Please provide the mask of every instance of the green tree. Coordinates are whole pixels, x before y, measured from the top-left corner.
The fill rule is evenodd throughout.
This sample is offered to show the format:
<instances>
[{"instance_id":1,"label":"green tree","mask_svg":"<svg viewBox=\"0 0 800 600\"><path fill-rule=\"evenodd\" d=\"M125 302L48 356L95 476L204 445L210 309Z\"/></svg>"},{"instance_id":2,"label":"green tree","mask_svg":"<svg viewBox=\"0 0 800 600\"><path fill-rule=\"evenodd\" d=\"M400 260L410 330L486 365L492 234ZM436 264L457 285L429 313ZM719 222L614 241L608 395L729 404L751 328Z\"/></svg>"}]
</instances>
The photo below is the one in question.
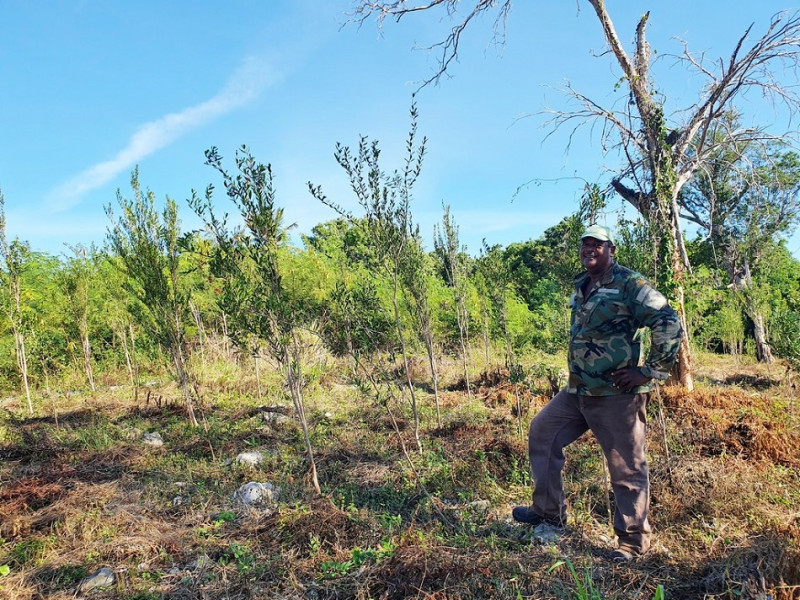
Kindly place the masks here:
<instances>
[{"instance_id":1,"label":"green tree","mask_svg":"<svg viewBox=\"0 0 800 600\"><path fill-rule=\"evenodd\" d=\"M206 151L206 163L222 176L226 194L240 213L245 226L230 228L226 217L219 219L213 209L213 185L209 185L202 200L194 191L189 205L203 220L215 243L211 263L212 272L224 283L219 299L220 308L230 317L230 335L240 347L249 349L254 344L265 343L269 353L279 364L301 425L314 488L317 493L321 494L303 398L304 381L302 360L303 344L301 328L308 327L314 314L307 297L300 294L292 294L285 280L279 252L288 239L283 223L283 209L276 206L272 167L258 162L244 145L236 154L235 162L238 173L232 175L223 165L223 158L215 147Z\"/></svg>"},{"instance_id":2,"label":"green tree","mask_svg":"<svg viewBox=\"0 0 800 600\"><path fill-rule=\"evenodd\" d=\"M472 392L470 380L469 359L470 355L468 293L468 256L466 252L466 247L460 244L458 227L451 215L449 206L445 205L441 229L437 225L434 229L434 241L435 253L439 260L445 276L445 280L452 292L464 375L468 396L472 398ZM485 337L485 347L488 361L488 330Z\"/></svg>"},{"instance_id":3,"label":"green tree","mask_svg":"<svg viewBox=\"0 0 800 600\"><path fill-rule=\"evenodd\" d=\"M508 298L512 282L512 275L509 263L503 258L503 248L499 245L489 246L484 239L482 252L477 264L477 269L483 274L489 299L494 322L502 337L504 344L505 364L507 368L511 368L515 360L508 324Z\"/></svg>"},{"instance_id":4,"label":"green tree","mask_svg":"<svg viewBox=\"0 0 800 600\"><path fill-rule=\"evenodd\" d=\"M420 174L425 151L426 139L417 144L417 108L412 104L410 130L406 143L406 152L403 167L388 175L382 168L380 162L381 151L377 140L370 141L365 135L360 138L356 154L350 148L337 143L334 158L346 173L357 201L364 211L363 221L356 220L351 213L326 197L320 187L309 183L309 189L314 197L354 224L362 223L366 225L364 232L370 243L378 263L389 279L392 287L391 300L397 339L403 363L403 368L413 416L415 438L420 451L419 418L417 396L410 374L408 349L401 316L400 305L405 265L404 260L415 231L411 209L412 190Z\"/></svg>"},{"instance_id":5,"label":"green tree","mask_svg":"<svg viewBox=\"0 0 800 600\"><path fill-rule=\"evenodd\" d=\"M581 232L585 229L580 213L565 218L556 225L547 229L538 239L510 244L503 252L503 256L511 271L513 285L517 294L527 302L531 310L535 312L540 299L533 291L542 280L551 280L566 298L572 293L574 278L582 269L578 253Z\"/></svg>"},{"instance_id":6,"label":"green tree","mask_svg":"<svg viewBox=\"0 0 800 600\"><path fill-rule=\"evenodd\" d=\"M140 381L140 366L137 350L137 340L142 330L147 331L148 327L142 328L138 324L150 319L147 309L141 303L140 298L129 292L130 287L126 285L127 278L119 257L111 255L104 251L99 257L97 265L98 277L104 283L100 288L100 313L105 326L111 331L112 341L119 349L132 387L134 400L138 400Z\"/></svg>"},{"instance_id":7,"label":"green tree","mask_svg":"<svg viewBox=\"0 0 800 600\"><path fill-rule=\"evenodd\" d=\"M28 356L26 350L26 336L29 332L29 328L26 322L23 301L22 279L30 254L30 249L28 244L14 238L9 244L6 234L5 198L0 190L0 257L2 261L0 268L0 283L2 283L2 305L10 326L14 341L14 346L16 361L25 391L29 412L33 415L33 408L29 380Z\"/></svg>"},{"instance_id":8,"label":"green tree","mask_svg":"<svg viewBox=\"0 0 800 600\"><path fill-rule=\"evenodd\" d=\"M578 213L567 217L554 226L549 228L537 239L511 244L503 250L503 259L510 271L511 286L515 294L524 301L531 313L530 317L533 323L530 340L535 346L547 352L555 352L564 349L568 342L569 325L568 298L573 291L574 278L582 269L578 255L581 233L585 229L582 215Z\"/></svg>"},{"instance_id":9,"label":"green tree","mask_svg":"<svg viewBox=\"0 0 800 600\"><path fill-rule=\"evenodd\" d=\"M433 316L430 298L431 292L431 281L433 277L433 269L429 256L424 251L418 229L409 241L404 254L402 271L404 287L413 307L412 316L427 353L436 410L438 427L442 426L439 393L439 383L434 340L433 321Z\"/></svg>"},{"instance_id":10,"label":"green tree","mask_svg":"<svg viewBox=\"0 0 800 600\"><path fill-rule=\"evenodd\" d=\"M66 301L57 284L63 265L57 258L45 253L31 252L27 261L22 282L25 292L23 296L25 320L30 333L26 338L26 348L29 360L29 376L32 382L39 376L39 382L43 383L46 394L51 392L50 377L64 371L73 355L66 333L65 320L69 319L66 312ZM77 360L73 361L79 365Z\"/></svg>"},{"instance_id":11,"label":"green tree","mask_svg":"<svg viewBox=\"0 0 800 600\"><path fill-rule=\"evenodd\" d=\"M138 168L131 173L132 199L127 199L117 190L117 200L121 213L117 218L110 204L106 206L106 212L111 222L108 232L108 239L128 278L126 285L148 311L154 327L153 333L161 347L169 354L175 374L183 394L190 423L194 426L198 425L194 410L195 395L194 378L189 369L187 358L185 317L188 310L189 297L181 281L178 208L175 202L167 196L163 211L159 216L153 192L141 190Z\"/></svg>"},{"instance_id":12,"label":"green tree","mask_svg":"<svg viewBox=\"0 0 800 600\"><path fill-rule=\"evenodd\" d=\"M685 187L679 199L684 217L700 226L715 259L716 265L726 272L729 285L752 323L757 357L762 362L772 362L767 328L768 292L759 286L762 256L772 248L778 237L796 228L800 206L800 156L783 145L772 144L765 146L750 140L741 142L735 147L721 145L690 184ZM710 133L716 137L724 137L724 131L741 127L738 115L730 113Z\"/></svg>"},{"instance_id":13,"label":"green tree","mask_svg":"<svg viewBox=\"0 0 800 600\"><path fill-rule=\"evenodd\" d=\"M777 355L789 361L796 369L800 369L800 262L787 250L785 241L781 240L762 256L762 271L771 292L770 297L771 322L770 327L770 342Z\"/></svg>"},{"instance_id":14,"label":"green tree","mask_svg":"<svg viewBox=\"0 0 800 600\"><path fill-rule=\"evenodd\" d=\"M483 250L477 264L477 269L481 273L486 284L486 290L490 303L491 311L495 322L504 340L505 352L505 366L509 371L511 380L515 387L516 412L518 419L518 433L522 436L522 412L519 391L519 384L524 380L524 372L521 366L517 361L511 339L508 314L509 298L512 282L512 275L510 264L504 259L502 246L498 245L490 247L483 239Z\"/></svg>"},{"instance_id":15,"label":"green tree","mask_svg":"<svg viewBox=\"0 0 800 600\"><path fill-rule=\"evenodd\" d=\"M83 370L92 393L96 391L93 367L93 359L89 325L90 315L90 289L94 288L97 281L95 277L96 273L97 253L95 248L89 248L79 245L70 248L73 254L67 261L60 273L59 284L67 302L66 308L70 323L76 330L81 349L83 364Z\"/></svg>"}]
</instances>

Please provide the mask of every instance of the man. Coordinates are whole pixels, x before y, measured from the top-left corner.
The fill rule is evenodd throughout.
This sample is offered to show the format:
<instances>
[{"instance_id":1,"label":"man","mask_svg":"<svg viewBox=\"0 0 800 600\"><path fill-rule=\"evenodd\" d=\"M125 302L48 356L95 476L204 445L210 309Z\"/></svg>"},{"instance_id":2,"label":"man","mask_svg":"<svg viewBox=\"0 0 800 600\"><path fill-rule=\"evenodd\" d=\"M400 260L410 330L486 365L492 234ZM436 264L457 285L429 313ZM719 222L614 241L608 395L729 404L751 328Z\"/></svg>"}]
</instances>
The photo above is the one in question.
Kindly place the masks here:
<instances>
[{"instance_id":1,"label":"man","mask_svg":"<svg viewBox=\"0 0 800 600\"><path fill-rule=\"evenodd\" d=\"M580 258L585 271L575 278L575 291L570 302L572 311L569 352L569 382L532 420L529 433L529 452L534 489L532 506L516 506L512 513L514 520L535 525L542 523L563 526L567 518L562 473L565 460L563 450L589 429L594 433L606 457L615 497L614 529L618 537L618 548L611 555L614 560L627 561L648 551L652 532L648 520L649 498L649 478L645 450L646 404L654 381L666 379L677 354L682 334L679 319L663 295L653 288L643 276L614 262L615 247L611 229L593 224L582 235ZM652 331L650 355L641 367L639 331L643 327Z\"/></svg>"}]
</instances>

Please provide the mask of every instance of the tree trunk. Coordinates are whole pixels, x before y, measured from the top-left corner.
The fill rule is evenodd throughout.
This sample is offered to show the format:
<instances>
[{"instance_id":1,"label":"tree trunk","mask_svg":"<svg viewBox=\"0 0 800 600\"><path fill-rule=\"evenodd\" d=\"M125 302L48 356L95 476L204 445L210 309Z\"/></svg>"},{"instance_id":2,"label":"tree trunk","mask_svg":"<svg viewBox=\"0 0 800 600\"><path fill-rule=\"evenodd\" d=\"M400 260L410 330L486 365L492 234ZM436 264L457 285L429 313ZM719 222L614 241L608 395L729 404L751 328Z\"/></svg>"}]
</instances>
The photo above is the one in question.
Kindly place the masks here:
<instances>
[{"instance_id":1,"label":"tree trunk","mask_svg":"<svg viewBox=\"0 0 800 600\"><path fill-rule=\"evenodd\" d=\"M91 347L88 332L88 325L84 320L81 324L80 331L84 365L84 369L90 388L93 393L96 392L96 388L93 373L91 361Z\"/></svg>"},{"instance_id":2,"label":"tree trunk","mask_svg":"<svg viewBox=\"0 0 800 600\"><path fill-rule=\"evenodd\" d=\"M42 372L44 376L45 391L48 396L52 396L52 393L49 382L49 374L48 370L47 365L44 359L42 359L41 364Z\"/></svg>"},{"instance_id":3,"label":"tree trunk","mask_svg":"<svg viewBox=\"0 0 800 600\"><path fill-rule=\"evenodd\" d=\"M205 354L206 337L199 309L198 309L194 303L190 301L189 304L190 311L198 331L198 337L200 345L201 358L202 364L206 364L206 352Z\"/></svg>"},{"instance_id":4,"label":"tree trunk","mask_svg":"<svg viewBox=\"0 0 800 600\"><path fill-rule=\"evenodd\" d=\"M754 334L756 345L756 355L759 362L770 363L774 361L770 346L767 340L767 335L764 316L756 311L750 314L754 324Z\"/></svg>"},{"instance_id":5,"label":"tree trunk","mask_svg":"<svg viewBox=\"0 0 800 600\"><path fill-rule=\"evenodd\" d=\"M679 317L683 333L678 354L675 371L677 381L688 391L692 391L694 388L692 359L691 349L689 343L689 334L685 308L685 292L683 280L683 265L682 261L678 260L678 270L675 275L680 274L680 279L676 277L678 284L675 290L675 294L677 303L676 311Z\"/></svg>"},{"instance_id":6,"label":"tree trunk","mask_svg":"<svg viewBox=\"0 0 800 600\"><path fill-rule=\"evenodd\" d=\"M225 312L222 312L222 325L223 343L223 347L226 359L230 359L231 350L230 347L230 341L228 333L227 318Z\"/></svg>"},{"instance_id":7,"label":"tree trunk","mask_svg":"<svg viewBox=\"0 0 800 600\"><path fill-rule=\"evenodd\" d=\"M437 416L437 425L440 429L442 426L440 406L438 387L438 374L436 364L435 352L432 334L428 328L424 333L424 337L426 348L428 355L435 401L435 405Z\"/></svg>"},{"instance_id":8,"label":"tree trunk","mask_svg":"<svg viewBox=\"0 0 800 600\"><path fill-rule=\"evenodd\" d=\"M34 413L28 377L28 368L24 337L21 332L17 331L14 336L16 345L18 366L22 377L30 414Z\"/></svg>"},{"instance_id":9,"label":"tree trunk","mask_svg":"<svg viewBox=\"0 0 800 600\"><path fill-rule=\"evenodd\" d=\"M191 426L198 427L199 425L195 415L193 404L193 395L190 385L189 376L184 355L180 343L176 343L172 349L173 361L186 404L187 413Z\"/></svg>"},{"instance_id":10,"label":"tree trunk","mask_svg":"<svg viewBox=\"0 0 800 600\"><path fill-rule=\"evenodd\" d=\"M138 402L139 380L139 376L138 363L136 358L135 341L134 331L132 323L128 323L128 327L130 338L130 358L133 370L132 370L134 390L134 400Z\"/></svg>"},{"instance_id":11,"label":"tree trunk","mask_svg":"<svg viewBox=\"0 0 800 600\"><path fill-rule=\"evenodd\" d=\"M745 258L744 263L744 270L746 290L744 290L745 298L745 311L752 321L754 326L754 337L756 345L756 355L759 362L767 363L772 363L774 359L768 342L765 321L763 314L759 309L755 300L752 294L753 285L750 267L750 261Z\"/></svg>"},{"instance_id":12,"label":"tree trunk","mask_svg":"<svg viewBox=\"0 0 800 600\"><path fill-rule=\"evenodd\" d=\"M677 197L680 190L672 144L667 141L668 130L662 105L653 97L649 73L651 50L645 34L649 11L641 17L636 29L636 50L633 58L627 54L608 14L603 0L587 0L598 16L607 42L624 73L641 122L640 150L645 156L651 189L638 192L628 189L615 179L611 184L649 223L655 236L659 285L673 296L684 333L673 372L680 383L688 390L693 390L692 359L685 311L684 262L683 241L678 218Z\"/></svg>"},{"instance_id":13,"label":"tree trunk","mask_svg":"<svg viewBox=\"0 0 800 600\"><path fill-rule=\"evenodd\" d=\"M135 382L132 363L127 341L127 336L124 327L122 327L117 330L117 335L122 345L127 369L132 386L135 391Z\"/></svg>"},{"instance_id":14,"label":"tree trunk","mask_svg":"<svg viewBox=\"0 0 800 600\"><path fill-rule=\"evenodd\" d=\"M484 345L484 353L485 363L484 368L488 369L489 364L490 360L490 342L489 327L490 329L489 315L487 311L483 311L483 321L482 334Z\"/></svg>"},{"instance_id":15,"label":"tree trunk","mask_svg":"<svg viewBox=\"0 0 800 600\"><path fill-rule=\"evenodd\" d=\"M294 358L290 357L288 350L284 348L281 358L282 365L286 370L287 383L289 387L295 409L298 415L300 422L309 463L312 484L317 494L321 495L321 489L319 483L314 455L310 439L308 423L306 418L303 398L302 394L301 375L299 371L299 361L297 349L294 352ZM295 338L292 343L297 344L297 340Z\"/></svg>"},{"instance_id":16,"label":"tree trunk","mask_svg":"<svg viewBox=\"0 0 800 600\"><path fill-rule=\"evenodd\" d=\"M459 330L459 339L461 350L464 374L466 387L468 394L468 398L472 399L472 393L468 363L468 316L463 315L466 311L460 301L456 302L457 319Z\"/></svg>"},{"instance_id":17,"label":"tree trunk","mask_svg":"<svg viewBox=\"0 0 800 600\"><path fill-rule=\"evenodd\" d=\"M258 398L260 403L263 402L262 397L262 391L260 374L259 359L259 351L254 352L255 374L256 372L257 388Z\"/></svg>"},{"instance_id":18,"label":"tree trunk","mask_svg":"<svg viewBox=\"0 0 800 600\"><path fill-rule=\"evenodd\" d=\"M507 315L505 304L505 299L503 299L503 305L500 312L501 322L501 327L503 332L506 345L506 360L505 358L506 367L510 369L515 362L515 360L511 343L510 334L508 330Z\"/></svg>"},{"instance_id":19,"label":"tree trunk","mask_svg":"<svg viewBox=\"0 0 800 600\"><path fill-rule=\"evenodd\" d=\"M411 379L405 340L402 330L402 323L400 317L398 302L398 276L395 270L393 277L394 289L392 299L393 309L398 338L406 379L406 383L411 397L411 401L414 423L414 434L419 453L423 452L419 433L420 425L416 394Z\"/></svg>"}]
</instances>

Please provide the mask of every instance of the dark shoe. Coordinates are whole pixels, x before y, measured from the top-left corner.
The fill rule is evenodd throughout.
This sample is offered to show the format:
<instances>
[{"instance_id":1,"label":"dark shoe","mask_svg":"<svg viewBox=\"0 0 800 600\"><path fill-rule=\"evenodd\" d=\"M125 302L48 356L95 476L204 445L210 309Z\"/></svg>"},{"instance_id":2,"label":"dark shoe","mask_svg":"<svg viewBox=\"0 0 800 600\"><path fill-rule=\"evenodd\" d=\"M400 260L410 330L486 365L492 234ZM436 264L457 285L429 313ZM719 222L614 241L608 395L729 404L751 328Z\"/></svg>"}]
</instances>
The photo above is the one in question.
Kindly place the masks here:
<instances>
[{"instance_id":1,"label":"dark shoe","mask_svg":"<svg viewBox=\"0 0 800 600\"><path fill-rule=\"evenodd\" d=\"M619 563L626 563L636 558L641 555L634 550L626 547L621 547L611 552L609 557L613 561Z\"/></svg>"},{"instance_id":2,"label":"dark shoe","mask_svg":"<svg viewBox=\"0 0 800 600\"><path fill-rule=\"evenodd\" d=\"M530 506L518 506L513 508L512 513L513 520L520 522L529 524L533 526L537 526L544 523L556 527L563 527L563 522L559 519L552 519L544 517L534 512Z\"/></svg>"}]
</instances>

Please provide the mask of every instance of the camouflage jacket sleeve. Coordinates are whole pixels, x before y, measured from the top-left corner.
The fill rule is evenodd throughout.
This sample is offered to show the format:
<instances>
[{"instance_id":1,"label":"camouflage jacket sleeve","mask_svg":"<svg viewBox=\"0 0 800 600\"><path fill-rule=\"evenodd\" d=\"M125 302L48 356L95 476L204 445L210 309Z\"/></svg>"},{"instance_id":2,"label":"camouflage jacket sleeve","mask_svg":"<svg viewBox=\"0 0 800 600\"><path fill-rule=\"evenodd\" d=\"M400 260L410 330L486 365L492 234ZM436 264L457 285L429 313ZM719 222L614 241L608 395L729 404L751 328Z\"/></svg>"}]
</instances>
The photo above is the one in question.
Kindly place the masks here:
<instances>
[{"instance_id":1,"label":"camouflage jacket sleeve","mask_svg":"<svg viewBox=\"0 0 800 600\"><path fill-rule=\"evenodd\" d=\"M664 296L656 290L643 278L636 278L631 282L635 286L632 291L633 296L632 303L633 316L642 326L650 329L652 333L650 352L642 368L643 375L662 381L666 379L678 353L682 336L682 330L679 317L671 307Z\"/></svg>"}]
</instances>

